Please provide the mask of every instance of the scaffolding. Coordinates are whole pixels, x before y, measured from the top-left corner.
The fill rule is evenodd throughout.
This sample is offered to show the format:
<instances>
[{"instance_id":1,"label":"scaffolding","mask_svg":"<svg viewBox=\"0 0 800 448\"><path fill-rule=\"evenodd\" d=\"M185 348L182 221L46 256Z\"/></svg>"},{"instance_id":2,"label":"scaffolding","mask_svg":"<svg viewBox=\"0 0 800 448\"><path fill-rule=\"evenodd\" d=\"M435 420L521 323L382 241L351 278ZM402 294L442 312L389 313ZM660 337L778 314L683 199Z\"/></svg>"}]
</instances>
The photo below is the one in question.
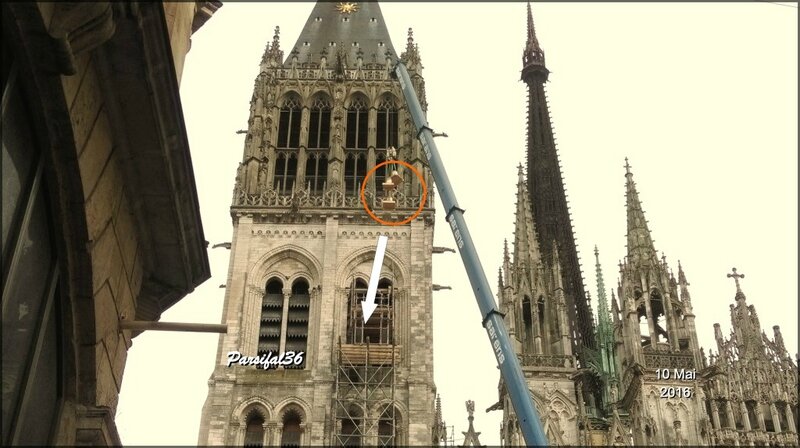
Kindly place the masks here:
<instances>
[{"instance_id":1,"label":"scaffolding","mask_svg":"<svg viewBox=\"0 0 800 448\"><path fill-rule=\"evenodd\" d=\"M364 322L360 302L366 295L366 288L362 281L354 280L351 285L348 306L348 325L345 341L340 337L337 346L337 372L335 376L334 402L332 415L333 445L350 447L357 446L395 446L400 444L400 415L395 404L396 365L399 361L399 351L394 339L394 307L392 302L394 294L391 284L380 284L374 301L378 306L368 321Z\"/></svg>"}]
</instances>

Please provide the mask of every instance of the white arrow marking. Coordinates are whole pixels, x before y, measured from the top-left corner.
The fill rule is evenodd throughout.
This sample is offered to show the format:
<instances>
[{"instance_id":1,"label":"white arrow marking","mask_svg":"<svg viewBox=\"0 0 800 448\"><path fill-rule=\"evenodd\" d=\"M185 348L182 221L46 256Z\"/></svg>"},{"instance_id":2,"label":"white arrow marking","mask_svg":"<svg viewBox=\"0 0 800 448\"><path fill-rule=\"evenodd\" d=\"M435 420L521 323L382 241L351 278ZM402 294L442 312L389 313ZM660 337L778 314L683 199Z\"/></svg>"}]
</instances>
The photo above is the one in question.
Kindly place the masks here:
<instances>
[{"instance_id":1,"label":"white arrow marking","mask_svg":"<svg viewBox=\"0 0 800 448\"><path fill-rule=\"evenodd\" d=\"M375 256L365 300L361 302L364 321L366 323L377 307L375 300L376 294L386 248L388 241L388 237L384 235L379 235Z\"/></svg>"}]
</instances>

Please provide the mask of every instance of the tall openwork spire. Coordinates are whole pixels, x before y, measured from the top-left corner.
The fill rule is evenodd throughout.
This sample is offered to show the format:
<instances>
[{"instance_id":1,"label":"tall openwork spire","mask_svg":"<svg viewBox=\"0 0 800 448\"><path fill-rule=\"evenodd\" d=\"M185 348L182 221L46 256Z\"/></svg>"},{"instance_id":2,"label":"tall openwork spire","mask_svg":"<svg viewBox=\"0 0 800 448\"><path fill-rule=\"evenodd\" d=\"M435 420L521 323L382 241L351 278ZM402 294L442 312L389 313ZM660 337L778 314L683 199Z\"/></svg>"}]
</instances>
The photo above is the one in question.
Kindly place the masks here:
<instances>
[{"instance_id":1,"label":"tall openwork spire","mask_svg":"<svg viewBox=\"0 0 800 448\"><path fill-rule=\"evenodd\" d=\"M576 354L581 365L588 365L589 350L584 353L584 348L593 348L596 342L592 309L586 294L572 224L565 186L555 141L545 87L549 74L534 26L532 14L528 4L528 22L521 77L527 87L527 189L535 227L539 240L539 248L542 262L548 264L552 258L554 246L558 248L568 326L567 334L571 335L572 353ZM588 381L584 381L585 395L589 396Z\"/></svg>"},{"instance_id":2,"label":"tall openwork spire","mask_svg":"<svg viewBox=\"0 0 800 448\"><path fill-rule=\"evenodd\" d=\"M652 260L656 262L657 257L650 232L644 214L627 157L625 161L627 224L627 238L628 256L629 262L644 262Z\"/></svg>"}]
</instances>

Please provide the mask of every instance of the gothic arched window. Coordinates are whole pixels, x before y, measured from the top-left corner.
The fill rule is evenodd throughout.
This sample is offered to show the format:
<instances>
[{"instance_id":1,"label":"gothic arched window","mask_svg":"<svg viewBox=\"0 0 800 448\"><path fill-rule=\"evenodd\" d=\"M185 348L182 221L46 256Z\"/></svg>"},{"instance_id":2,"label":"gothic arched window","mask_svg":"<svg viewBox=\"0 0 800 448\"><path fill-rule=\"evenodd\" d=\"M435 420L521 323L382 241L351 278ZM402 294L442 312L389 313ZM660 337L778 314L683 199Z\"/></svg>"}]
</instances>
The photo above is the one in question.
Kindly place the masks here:
<instances>
[{"instance_id":1,"label":"gothic arched window","mask_svg":"<svg viewBox=\"0 0 800 448\"><path fill-rule=\"evenodd\" d=\"M365 298L368 285L361 279L355 279L351 285L349 295L348 308L347 343L356 344L369 342L375 344L393 344L393 329L394 308L393 304L394 294L393 287L390 280L383 278L378 283L375 300L377 307L366 323L364 322L361 303Z\"/></svg>"},{"instance_id":2,"label":"gothic arched window","mask_svg":"<svg viewBox=\"0 0 800 448\"><path fill-rule=\"evenodd\" d=\"M277 147L283 149L295 149L299 148L302 110L300 98L295 93L286 98L280 110Z\"/></svg>"},{"instance_id":3,"label":"gothic arched window","mask_svg":"<svg viewBox=\"0 0 800 448\"><path fill-rule=\"evenodd\" d=\"M375 187L381 192L382 185L386 180L389 167L388 164L376 169L374 174L375 178ZM381 163L386 161L386 150L380 150L376 152L376 162L375 166L377 166Z\"/></svg>"},{"instance_id":4,"label":"gothic arched window","mask_svg":"<svg viewBox=\"0 0 800 448\"><path fill-rule=\"evenodd\" d=\"M346 135L346 148L351 149L366 149L368 144L368 108L366 99L361 94L353 97L350 105L347 110Z\"/></svg>"},{"instance_id":5,"label":"gothic arched window","mask_svg":"<svg viewBox=\"0 0 800 448\"><path fill-rule=\"evenodd\" d=\"M279 152L276 157L274 178L273 182L273 186L275 190L282 194L287 194L292 191L296 179L297 169L297 155L293 152Z\"/></svg>"},{"instance_id":6,"label":"gothic arched window","mask_svg":"<svg viewBox=\"0 0 800 448\"><path fill-rule=\"evenodd\" d=\"M317 95L311 103L309 120L308 149L327 149L331 146L329 145L330 137L331 110L330 99L322 95Z\"/></svg>"},{"instance_id":7,"label":"gothic arched window","mask_svg":"<svg viewBox=\"0 0 800 448\"><path fill-rule=\"evenodd\" d=\"M528 344L532 344L528 346L533 348L533 339L534 337L532 327L532 311L530 298L526 295L523 299L522 304L522 319L525 333L525 337Z\"/></svg>"},{"instance_id":8,"label":"gothic arched window","mask_svg":"<svg viewBox=\"0 0 800 448\"><path fill-rule=\"evenodd\" d=\"M359 447L362 443L362 436L363 414L362 410L353 403L348 406L340 409L338 418L339 422L338 433L336 443L337 445L347 447Z\"/></svg>"},{"instance_id":9,"label":"gothic arched window","mask_svg":"<svg viewBox=\"0 0 800 448\"><path fill-rule=\"evenodd\" d=\"M367 160L365 152L361 151L347 151L345 163L344 175L345 189L347 194L354 194L360 192L361 184L366 175L367 167Z\"/></svg>"},{"instance_id":10,"label":"gothic arched window","mask_svg":"<svg viewBox=\"0 0 800 448\"><path fill-rule=\"evenodd\" d=\"M316 194L322 193L326 185L328 166L328 155L327 151L309 151L307 156L305 172L305 183L310 189L311 193Z\"/></svg>"},{"instance_id":11,"label":"gothic arched window","mask_svg":"<svg viewBox=\"0 0 800 448\"><path fill-rule=\"evenodd\" d=\"M384 95L379 103L377 110L376 148L380 148L384 149L398 146L398 111L394 99L389 95Z\"/></svg>"},{"instance_id":12,"label":"gothic arched window","mask_svg":"<svg viewBox=\"0 0 800 448\"><path fill-rule=\"evenodd\" d=\"M271 351L276 354L280 348L283 308L283 283L274 277L267 282L264 296L262 300L262 308L259 334L258 355Z\"/></svg>"},{"instance_id":13,"label":"gothic arched window","mask_svg":"<svg viewBox=\"0 0 800 448\"><path fill-rule=\"evenodd\" d=\"M245 447L263 447L264 432L265 434L264 427L265 420L258 410L252 409L249 413L246 419L245 437L244 444Z\"/></svg>"},{"instance_id":14,"label":"gothic arched window","mask_svg":"<svg viewBox=\"0 0 800 448\"><path fill-rule=\"evenodd\" d=\"M305 353L307 349L307 343L310 301L309 284L305 279L301 278L293 282L291 295L288 302L287 321L287 330L285 346L285 351L303 352L303 362L299 364L293 364L285 368L303 368L305 365Z\"/></svg>"},{"instance_id":15,"label":"gothic arched window","mask_svg":"<svg viewBox=\"0 0 800 448\"><path fill-rule=\"evenodd\" d=\"M387 447L397 446L400 441L400 412L394 407L396 406L389 405L380 416L378 423L378 446Z\"/></svg>"},{"instance_id":16,"label":"gothic arched window","mask_svg":"<svg viewBox=\"0 0 800 448\"><path fill-rule=\"evenodd\" d=\"M540 296L537 302L537 311L539 323L539 328L540 334L544 337L541 339L546 339L548 333L544 330L548 329L548 321L546 317L546 310L544 297ZM543 351L545 346L547 348L547 344L543 344Z\"/></svg>"},{"instance_id":17,"label":"gothic arched window","mask_svg":"<svg viewBox=\"0 0 800 448\"><path fill-rule=\"evenodd\" d=\"M282 423L281 440L280 447L297 447L301 446L302 438L302 427L301 429L302 417L300 411L293 409L289 409L284 415Z\"/></svg>"}]
</instances>

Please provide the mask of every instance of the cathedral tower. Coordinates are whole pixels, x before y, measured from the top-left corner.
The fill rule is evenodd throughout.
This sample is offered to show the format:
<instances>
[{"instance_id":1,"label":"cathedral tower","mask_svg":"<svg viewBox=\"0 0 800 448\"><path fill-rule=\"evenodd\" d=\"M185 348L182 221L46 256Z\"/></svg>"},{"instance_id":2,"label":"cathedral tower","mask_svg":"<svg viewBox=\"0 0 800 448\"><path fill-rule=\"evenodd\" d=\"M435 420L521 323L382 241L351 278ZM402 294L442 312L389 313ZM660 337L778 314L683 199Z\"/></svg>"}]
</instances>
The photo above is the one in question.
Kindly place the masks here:
<instances>
[{"instance_id":1,"label":"cathedral tower","mask_svg":"<svg viewBox=\"0 0 800 448\"><path fill-rule=\"evenodd\" d=\"M594 332L591 307L585 292L564 184L548 107L545 85L550 71L546 68L544 51L540 47L535 30L530 5L528 3L527 18L527 40L523 55L522 79L528 87L527 159L527 181L534 222L542 242L542 254L545 259L552 258L554 247L552 241L557 243L564 280L564 293L567 305L570 332L575 335L572 340L573 350L585 366L588 354L583 354L582 347L594 347Z\"/></svg>"},{"instance_id":2,"label":"cathedral tower","mask_svg":"<svg viewBox=\"0 0 800 448\"><path fill-rule=\"evenodd\" d=\"M522 165L518 169L517 196L513 261L505 244L498 288L499 303L523 370L534 403L541 417L544 432L552 445L582 445L575 422L581 414L580 392L576 390L575 378L578 372L573 354L562 270L557 241L550 240L549 259L544 257L531 208ZM501 435L505 445L519 446L525 443L510 399L501 380L500 389L500 401L492 409L503 409L503 420Z\"/></svg>"},{"instance_id":3,"label":"cathedral tower","mask_svg":"<svg viewBox=\"0 0 800 448\"><path fill-rule=\"evenodd\" d=\"M233 233L223 315L229 333L221 336L200 427L200 445L347 445L428 445L434 437L434 396L432 345L431 262L434 216L433 197L425 192L431 178L399 86L390 74L397 57L377 2L317 2L295 45L285 58L277 27L273 41L266 46L254 86L243 156L236 178L232 206ZM425 106L420 56L409 29L408 43L402 56ZM361 306L372 277L378 279L374 313L365 321ZM379 235L389 238L379 276L372 275ZM283 353L283 363L278 366L265 364ZM394 185L391 197L378 188ZM397 163L386 165L396 154Z\"/></svg>"},{"instance_id":4,"label":"cathedral tower","mask_svg":"<svg viewBox=\"0 0 800 448\"><path fill-rule=\"evenodd\" d=\"M679 263L678 281L672 274L665 257L658 258L630 169L626 158L627 256L620 266L620 283L616 291L622 302L621 308L613 297L612 308L615 324L617 370L620 374L619 407L629 414L634 445L703 445L699 423L705 414L696 373L702 368L702 359L697 341L691 300L685 275Z\"/></svg>"}]
</instances>

